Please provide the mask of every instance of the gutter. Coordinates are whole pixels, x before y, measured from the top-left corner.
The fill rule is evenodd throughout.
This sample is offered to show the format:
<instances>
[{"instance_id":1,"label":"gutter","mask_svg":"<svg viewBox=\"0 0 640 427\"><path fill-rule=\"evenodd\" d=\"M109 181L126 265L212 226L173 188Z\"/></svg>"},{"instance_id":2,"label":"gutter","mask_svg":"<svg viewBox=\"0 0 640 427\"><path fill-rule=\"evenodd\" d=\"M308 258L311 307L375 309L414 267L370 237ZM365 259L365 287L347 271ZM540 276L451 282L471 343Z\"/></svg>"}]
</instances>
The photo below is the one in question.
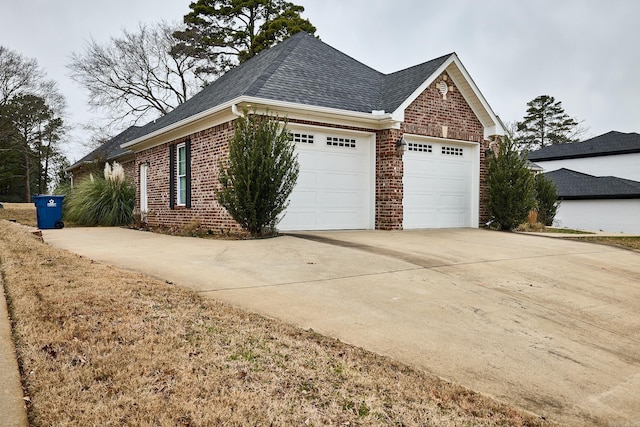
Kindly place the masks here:
<instances>
[{"instance_id":1,"label":"gutter","mask_svg":"<svg viewBox=\"0 0 640 427\"><path fill-rule=\"evenodd\" d=\"M132 140L121 145L121 149L128 149L147 140L158 137L228 109L234 115L238 117L243 115L240 108L243 104L249 107L259 107L263 109L284 110L284 112L300 113L338 120L349 120L368 125L374 124L373 128L399 128L400 124L390 113L375 111L368 113L349 111L326 107L322 107L253 97L242 96L235 99L201 112Z\"/></svg>"}]
</instances>

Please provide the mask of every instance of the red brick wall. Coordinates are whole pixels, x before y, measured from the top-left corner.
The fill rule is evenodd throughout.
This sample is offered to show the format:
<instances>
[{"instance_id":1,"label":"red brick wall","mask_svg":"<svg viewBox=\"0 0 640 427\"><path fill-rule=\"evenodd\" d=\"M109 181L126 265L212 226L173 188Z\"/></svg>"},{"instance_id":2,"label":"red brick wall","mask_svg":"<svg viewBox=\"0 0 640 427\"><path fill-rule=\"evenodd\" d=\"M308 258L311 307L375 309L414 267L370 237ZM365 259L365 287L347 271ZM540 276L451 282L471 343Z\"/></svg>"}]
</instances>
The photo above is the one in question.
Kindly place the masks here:
<instances>
[{"instance_id":1,"label":"red brick wall","mask_svg":"<svg viewBox=\"0 0 640 427\"><path fill-rule=\"evenodd\" d=\"M489 211L487 207L487 200L489 191L488 184L488 174L487 161L485 153L489 148L490 141L483 141L480 145L480 166L479 173L480 177L479 208L479 226L482 227L488 222L490 218Z\"/></svg>"},{"instance_id":2,"label":"red brick wall","mask_svg":"<svg viewBox=\"0 0 640 427\"><path fill-rule=\"evenodd\" d=\"M403 164L402 157L397 152L396 143L402 136L401 130L382 130L376 133L376 187L375 228L385 230L402 229L403 213Z\"/></svg>"},{"instance_id":3,"label":"red brick wall","mask_svg":"<svg viewBox=\"0 0 640 427\"><path fill-rule=\"evenodd\" d=\"M458 89L445 72L434 81L405 111L405 120L403 126L404 132L421 135L437 137L444 137L441 126L447 126L448 130L447 138L457 140L470 141L480 143L484 140L484 132L483 127ZM447 76L446 84L450 87L445 100L436 85L443 80L443 76Z\"/></svg>"},{"instance_id":4,"label":"red brick wall","mask_svg":"<svg viewBox=\"0 0 640 427\"><path fill-rule=\"evenodd\" d=\"M479 145L480 157L480 187L479 226L488 221L488 214L484 202L487 190L487 182L485 158L484 152L488 146L488 142L484 140L484 128L462 95L446 72L436 79L405 111L405 121L402 126L403 132L420 135L444 138L443 126L447 126L447 134L446 138L468 142L474 142ZM445 81L449 89L444 100L437 86L440 81ZM446 80L442 79L446 76Z\"/></svg>"},{"instance_id":5,"label":"red brick wall","mask_svg":"<svg viewBox=\"0 0 640 427\"><path fill-rule=\"evenodd\" d=\"M218 185L218 168L219 162L227 153L228 141L233 132L233 121L190 135L191 147L191 208L177 206L171 209L169 205L170 199L169 190L169 145L184 142L186 138L177 140L137 153L135 162L137 172L142 163L148 163L148 214L147 221L149 225L154 226L184 227L199 222L202 227L210 229L216 232L232 230L238 230L239 226L228 214L226 210L215 201L214 190ZM136 173L136 184L139 190L139 173ZM135 204L139 211L139 193Z\"/></svg>"}]
</instances>

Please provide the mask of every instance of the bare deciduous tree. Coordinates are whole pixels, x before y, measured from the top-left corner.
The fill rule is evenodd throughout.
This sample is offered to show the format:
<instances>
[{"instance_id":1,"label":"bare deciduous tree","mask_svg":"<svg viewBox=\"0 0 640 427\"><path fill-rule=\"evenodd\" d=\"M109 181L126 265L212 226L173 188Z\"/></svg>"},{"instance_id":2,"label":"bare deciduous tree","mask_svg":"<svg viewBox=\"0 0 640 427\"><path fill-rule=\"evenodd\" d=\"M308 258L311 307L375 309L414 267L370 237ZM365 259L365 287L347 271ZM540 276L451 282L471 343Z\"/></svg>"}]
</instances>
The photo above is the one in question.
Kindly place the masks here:
<instances>
[{"instance_id":1,"label":"bare deciduous tree","mask_svg":"<svg viewBox=\"0 0 640 427\"><path fill-rule=\"evenodd\" d=\"M55 85L54 82L44 80L45 74L38 64L36 60L32 58L25 58L20 54L10 49L0 45L0 106L5 105L11 98L25 93L29 93L37 95L42 95L47 92L47 85Z\"/></svg>"},{"instance_id":2,"label":"bare deciduous tree","mask_svg":"<svg viewBox=\"0 0 640 427\"><path fill-rule=\"evenodd\" d=\"M0 46L0 195L9 198L30 201L31 191L42 193L47 191L55 168L65 159L60 146L66 131L63 119L66 106L65 99L59 91L56 82L46 79L46 74L39 66L36 60L27 58L5 47Z\"/></svg>"},{"instance_id":3,"label":"bare deciduous tree","mask_svg":"<svg viewBox=\"0 0 640 427\"><path fill-rule=\"evenodd\" d=\"M73 79L89 91L89 105L95 109L105 111L113 122L117 122L123 125L136 123L166 114L194 94L205 83L193 72L199 65L197 60L181 54L174 49L178 42L173 35L177 28L162 22L152 26L140 24L137 31L122 30L122 35L104 44L100 44L93 39L86 44L84 51L72 54L70 61L67 65Z\"/></svg>"}]
</instances>

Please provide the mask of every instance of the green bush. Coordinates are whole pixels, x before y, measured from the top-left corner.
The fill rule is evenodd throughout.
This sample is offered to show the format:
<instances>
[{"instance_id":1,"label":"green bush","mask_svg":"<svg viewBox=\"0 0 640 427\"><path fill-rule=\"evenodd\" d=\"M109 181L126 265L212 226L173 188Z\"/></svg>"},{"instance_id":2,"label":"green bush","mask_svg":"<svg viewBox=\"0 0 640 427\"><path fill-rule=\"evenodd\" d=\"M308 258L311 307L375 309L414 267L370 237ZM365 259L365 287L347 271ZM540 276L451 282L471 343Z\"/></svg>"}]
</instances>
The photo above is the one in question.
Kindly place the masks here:
<instances>
[{"instance_id":1,"label":"green bush","mask_svg":"<svg viewBox=\"0 0 640 427\"><path fill-rule=\"evenodd\" d=\"M546 178L543 174L538 174L535 179L535 187L538 210L538 221L547 226L553 225L553 221L557 212L560 203L558 199L557 188L555 184L550 180Z\"/></svg>"},{"instance_id":2,"label":"green bush","mask_svg":"<svg viewBox=\"0 0 640 427\"><path fill-rule=\"evenodd\" d=\"M66 196L64 200L63 211L64 220L78 225L89 226L109 226L126 225L133 222L133 211L135 200L135 186L125 178L121 165L114 162L113 168L107 163L105 167L105 178L94 178L93 175L77 184Z\"/></svg>"},{"instance_id":3,"label":"green bush","mask_svg":"<svg viewBox=\"0 0 640 427\"><path fill-rule=\"evenodd\" d=\"M534 177L532 171L526 167L526 159L519 154L513 141L505 136L500 143L498 153L489 157L488 172L488 183L489 187L488 206L491 217L491 227L501 230L513 230L523 223L531 210L536 208L536 203L534 185Z\"/></svg>"},{"instance_id":4,"label":"green bush","mask_svg":"<svg viewBox=\"0 0 640 427\"><path fill-rule=\"evenodd\" d=\"M294 151L295 147L286 128L286 120L282 120L277 116L250 114L245 110L243 116L236 119L234 136L229 142L229 156L226 162L221 162L219 181L222 187L214 192L218 201L240 225L254 236L263 236L275 233L279 216L288 206L288 198L296 183L299 172L299 165Z\"/></svg>"}]
</instances>

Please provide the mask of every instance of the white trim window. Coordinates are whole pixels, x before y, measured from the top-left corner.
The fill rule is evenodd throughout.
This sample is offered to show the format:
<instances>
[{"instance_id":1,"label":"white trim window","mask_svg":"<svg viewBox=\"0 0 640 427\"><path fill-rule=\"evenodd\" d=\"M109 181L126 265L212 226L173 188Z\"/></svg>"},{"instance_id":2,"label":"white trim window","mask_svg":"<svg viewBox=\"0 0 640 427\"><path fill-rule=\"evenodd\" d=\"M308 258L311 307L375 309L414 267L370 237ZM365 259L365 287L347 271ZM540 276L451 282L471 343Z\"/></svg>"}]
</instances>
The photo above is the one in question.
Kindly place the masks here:
<instances>
[{"instance_id":1,"label":"white trim window","mask_svg":"<svg viewBox=\"0 0 640 427\"><path fill-rule=\"evenodd\" d=\"M186 144L182 143L176 146L176 175L177 193L176 204L180 206L186 205L187 187L187 170L186 163L187 161Z\"/></svg>"},{"instance_id":2,"label":"white trim window","mask_svg":"<svg viewBox=\"0 0 640 427\"><path fill-rule=\"evenodd\" d=\"M146 163L140 164L140 210L142 215L146 215L148 211L148 169L149 165Z\"/></svg>"}]
</instances>

